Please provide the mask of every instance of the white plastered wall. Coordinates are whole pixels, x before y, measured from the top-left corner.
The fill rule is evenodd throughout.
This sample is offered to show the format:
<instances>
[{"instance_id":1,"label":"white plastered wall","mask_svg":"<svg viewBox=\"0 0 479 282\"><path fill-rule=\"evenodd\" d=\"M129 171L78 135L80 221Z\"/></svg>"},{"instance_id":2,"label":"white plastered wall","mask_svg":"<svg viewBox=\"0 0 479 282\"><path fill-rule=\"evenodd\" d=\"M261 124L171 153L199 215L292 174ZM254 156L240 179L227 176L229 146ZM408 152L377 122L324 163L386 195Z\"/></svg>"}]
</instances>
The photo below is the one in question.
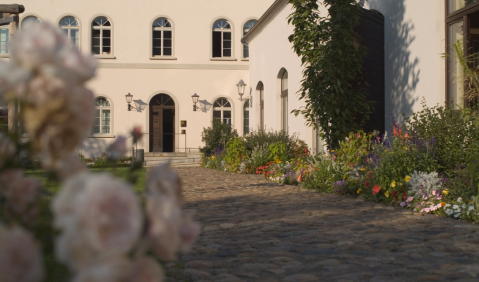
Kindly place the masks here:
<instances>
[{"instance_id":1,"label":"white plastered wall","mask_svg":"<svg viewBox=\"0 0 479 282\"><path fill-rule=\"evenodd\" d=\"M385 16L385 122L387 131L391 129L391 114L398 121L402 121L402 115L421 110L421 99L425 98L427 106L432 106L445 101L445 62L441 57L445 45L444 0L368 0L365 5L366 9L376 10ZM290 109L296 109L305 104L298 100L294 93L299 90L302 77L302 71L300 59L295 55L287 38L293 31L293 27L287 24L287 16L292 12L290 4L283 4L265 23L250 40L250 81L254 89L259 81L264 82L265 94L265 122L268 128L280 129L280 99L277 93L277 75L282 66L288 70L289 78L289 103ZM290 133L299 132L301 138L311 144L311 129L305 127L303 117L290 115L289 123ZM253 91L258 97L254 103L255 107L253 124L257 127L259 123L259 91ZM320 6L322 16L327 14L324 6Z\"/></svg>"},{"instance_id":2,"label":"white plastered wall","mask_svg":"<svg viewBox=\"0 0 479 282\"><path fill-rule=\"evenodd\" d=\"M111 99L113 105L112 118L113 132L108 136L97 137L91 136L84 141L79 149L86 156L98 155L105 151L108 144L120 135L128 136L133 126L140 125L145 133L149 131L148 105L142 112L128 111L125 96L128 92L134 95L133 99L148 103L152 96L160 93L171 94L175 101L175 121L176 133L186 130L186 146L190 148L198 148L202 146L201 133L204 127L210 126L212 117L212 109L205 113L200 111L194 112L191 96L196 93L200 96L200 100L205 100L212 104L215 97L225 97L233 101L234 125L240 135L243 131L243 105L239 102L236 84L242 79L249 85L248 76L249 61L242 60L242 42L243 24L250 19L258 19L274 1L270 0L259 1L255 0L204 0L200 1L188 0L162 1L148 0L132 5L131 1L121 0L84 0L80 1L68 0L25 0L20 3L26 7L25 15L37 14L44 21L49 21L55 24L64 16L73 15L81 21L81 52L88 54L91 49L91 22L96 15L108 16L113 22L113 58L109 59L102 58L97 72L97 77L87 84L98 96L105 96ZM166 17L172 20L174 33L174 58L169 60L151 59L151 24L156 16ZM219 18L229 19L234 27L234 49L233 60L211 60L211 43L212 23ZM176 148L185 148L184 136L179 136L176 140ZM137 147L149 150L147 137ZM182 120L187 120L187 127L179 127ZM0 0L0 3L11 3Z\"/></svg>"}]
</instances>

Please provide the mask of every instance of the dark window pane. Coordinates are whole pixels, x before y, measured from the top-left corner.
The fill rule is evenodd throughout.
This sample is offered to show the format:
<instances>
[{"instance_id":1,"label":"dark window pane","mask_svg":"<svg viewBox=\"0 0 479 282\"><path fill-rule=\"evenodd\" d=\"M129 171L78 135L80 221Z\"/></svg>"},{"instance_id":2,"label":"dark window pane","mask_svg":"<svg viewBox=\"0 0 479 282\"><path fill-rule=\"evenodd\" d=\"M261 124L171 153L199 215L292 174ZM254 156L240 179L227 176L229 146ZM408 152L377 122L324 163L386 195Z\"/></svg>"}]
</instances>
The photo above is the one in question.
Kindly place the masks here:
<instances>
[{"instance_id":1,"label":"dark window pane","mask_svg":"<svg viewBox=\"0 0 479 282\"><path fill-rule=\"evenodd\" d=\"M107 22L102 25L104 26L111 26L111 24L108 20Z\"/></svg>"},{"instance_id":2,"label":"dark window pane","mask_svg":"<svg viewBox=\"0 0 479 282\"><path fill-rule=\"evenodd\" d=\"M161 48L153 48L153 56L160 56L161 54Z\"/></svg>"},{"instance_id":3,"label":"dark window pane","mask_svg":"<svg viewBox=\"0 0 479 282\"><path fill-rule=\"evenodd\" d=\"M214 111L213 114L213 118L221 118L221 111Z\"/></svg>"},{"instance_id":4,"label":"dark window pane","mask_svg":"<svg viewBox=\"0 0 479 282\"><path fill-rule=\"evenodd\" d=\"M93 37L99 37L101 32L101 30L92 30L92 33Z\"/></svg>"},{"instance_id":5,"label":"dark window pane","mask_svg":"<svg viewBox=\"0 0 479 282\"><path fill-rule=\"evenodd\" d=\"M161 37L161 31L153 31L153 38L158 39L162 38Z\"/></svg>"},{"instance_id":6,"label":"dark window pane","mask_svg":"<svg viewBox=\"0 0 479 282\"><path fill-rule=\"evenodd\" d=\"M231 33L229 32L224 32L223 35L223 39L226 40L231 40Z\"/></svg>"},{"instance_id":7,"label":"dark window pane","mask_svg":"<svg viewBox=\"0 0 479 282\"><path fill-rule=\"evenodd\" d=\"M223 52L223 57L231 57L231 49L224 49Z\"/></svg>"},{"instance_id":8,"label":"dark window pane","mask_svg":"<svg viewBox=\"0 0 479 282\"><path fill-rule=\"evenodd\" d=\"M243 54L244 58L249 58L249 49L247 45L243 45Z\"/></svg>"},{"instance_id":9,"label":"dark window pane","mask_svg":"<svg viewBox=\"0 0 479 282\"><path fill-rule=\"evenodd\" d=\"M103 38L102 43L103 43L103 47L108 47L110 46L110 42L111 42L110 38Z\"/></svg>"},{"instance_id":10,"label":"dark window pane","mask_svg":"<svg viewBox=\"0 0 479 282\"><path fill-rule=\"evenodd\" d=\"M167 56L171 56L172 54L172 48L164 48L164 55Z\"/></svg>"},{"instance_id":11,"label":"dark window pane","mask_svg":"<svg viewBox=\"0 0 479 282\"><path fill-rule=\"evenodd\" d=\"M153 46L156 47L161 47L161 39L153 39Z\"/></svg>"},{"instance_id":12,"label":"dark window pane","mask_svg":"<svg viewBox=\"0 0 479 282\"><path fill-rule=\"evenodd\" d=\"M111 30L103 30L103 37L111 37Z\"/></svg>"},{"instance_id":13,"label":"dark window pane","mask_svg":"<svg viewBox=\"0 0 479 282\"><path fill-rule=\"evenodd\" d=\"M164 47L171 47L172 46L171 43L171 39L164 39Z\"/></svg>"},{"instance_id":14,"label":"dark window pane","mask_svg":"<svg viewBox=\"0 0 479 282\"><path fill-rule=\"evenodd\" d=\"M164 38L166 38L171 39L172 37L172 32L170 31L164 31Z\"/></svg>"},{"instance_id":15,"label":"dark window pane","mask_svg":"<svg viewBox=\"0 0 479 282\"><path fill-rule=\"evenodd\" d=\"M231 41L229 41L225 40L223 43L223 48L225 48L230 49L231 47Z\"/></svg>"},{"instance_id":16,"label":"dark window pane","mask_svg":"<svg viewBox=\"0 0 479 282\"><path fill-rule=\"evenodd\" d=\"M223 118L231 118L231 111L223 111Z\"/></svg>"},{"instance_id":17,"label":"dark window pane","mask_svg":"<svg viewBox=\"0 0 479 282\"><path fill-rule=\"evenodd\" d=\"M92 54L98 54L96 55L100 54L100 47L98 47L92 46Z\"/></svg>"},{"instance_id":18,"label":"dark window pane","mask_svg":"<svg viewBox=\"0 0 479 282\"><path fill-rule=\"evenodd\" d=\"M213 32L213 45L212 56L215 57L221 57L221 32Z\"/></svg>"},{"instance_id":19,"label":"dark window pane","mask_svg":"<svg viewBox=\"0 0 479 282\"><path fill-rule=\"evenodd\" d=\"M100 38L92 38L92 45L96 47L98 47L100 44Z\"/></svg>"},{"instance_id":20,"label":"dark window pane","mask_svg":"<svg viewBox=\"0 0 479 282\"><path fill-rule=\"evenodd\" d=\"M102 49L103 54L104 53L109 54L111 53L111 48L108 46L105 47L105 45Z\"/></svg>"}]
</instances>

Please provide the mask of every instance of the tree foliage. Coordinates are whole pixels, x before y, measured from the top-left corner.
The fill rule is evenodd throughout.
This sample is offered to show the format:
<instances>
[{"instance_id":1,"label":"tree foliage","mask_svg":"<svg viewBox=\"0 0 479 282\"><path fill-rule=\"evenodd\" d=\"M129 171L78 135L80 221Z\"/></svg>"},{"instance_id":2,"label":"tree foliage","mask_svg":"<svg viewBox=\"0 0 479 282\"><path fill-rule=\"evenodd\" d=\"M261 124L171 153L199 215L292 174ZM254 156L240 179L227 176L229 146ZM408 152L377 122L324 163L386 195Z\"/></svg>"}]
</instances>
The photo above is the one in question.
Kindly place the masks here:
<instances>
[{"instance_id":1,"label":"tree foliage","mask_svg":"<svg viewBox=\"0 0 479 282\"><path fill-rule=\"evenodd\" d=\"M321 135L331 147L336 147L340 140L344 139L349 133L359 129L369 117L372 102L366 100L366 93L361 74L363 59L366 53L366 48L360 45L355 35L355 28L360 19L360 5L354 0L323 0L322 3L328 11L328 16L320 16L318 0L289 0L295 10L288 18L288 22L294 26L294 33L289 36L289 41L293 43L293 49L301 58L304 67L302 84L299 93L300 99L304 99L306 107L292 111L297 115L301 113L305 118L308 124L320 129Z\"/></svg>"}]
</instances>

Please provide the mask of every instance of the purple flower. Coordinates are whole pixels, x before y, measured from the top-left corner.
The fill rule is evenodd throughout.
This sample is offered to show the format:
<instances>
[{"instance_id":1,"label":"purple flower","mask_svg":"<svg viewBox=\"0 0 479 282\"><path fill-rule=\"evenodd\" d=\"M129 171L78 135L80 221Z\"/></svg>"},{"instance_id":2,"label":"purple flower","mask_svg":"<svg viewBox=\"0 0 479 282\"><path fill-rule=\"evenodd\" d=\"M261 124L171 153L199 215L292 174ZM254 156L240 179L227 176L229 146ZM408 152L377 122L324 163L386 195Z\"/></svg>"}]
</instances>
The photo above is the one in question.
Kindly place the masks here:
<instances>
[{"instance_id":1,"label":"purple flower","mask_svg":"<svg viewBox=\"0 0 479 282\"><path fill-rule=\"evenodd\" d=\"M404 207L406 204L406 202L401 202L400 205L402 207Z\"/></svg>"}]
</instances>

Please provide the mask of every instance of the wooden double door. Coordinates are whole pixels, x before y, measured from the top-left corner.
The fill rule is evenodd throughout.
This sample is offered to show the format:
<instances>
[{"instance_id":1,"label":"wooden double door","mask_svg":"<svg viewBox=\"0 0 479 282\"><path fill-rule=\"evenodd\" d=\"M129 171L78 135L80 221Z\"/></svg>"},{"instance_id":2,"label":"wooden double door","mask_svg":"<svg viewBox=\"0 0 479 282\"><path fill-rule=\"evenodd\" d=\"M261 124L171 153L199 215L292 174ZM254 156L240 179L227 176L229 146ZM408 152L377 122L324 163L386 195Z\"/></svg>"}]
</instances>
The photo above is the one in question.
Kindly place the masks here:
<instances>
[{"instance_id":1,"label":"wooden double door","mask_svg":"<svg viewBox=\"0 0 479 282\"><path fill-rule=\"evenodd\" d=\"M150 152L175 152L175 106L151 106L150 139Z\"/></svg>"}]
</instances>

